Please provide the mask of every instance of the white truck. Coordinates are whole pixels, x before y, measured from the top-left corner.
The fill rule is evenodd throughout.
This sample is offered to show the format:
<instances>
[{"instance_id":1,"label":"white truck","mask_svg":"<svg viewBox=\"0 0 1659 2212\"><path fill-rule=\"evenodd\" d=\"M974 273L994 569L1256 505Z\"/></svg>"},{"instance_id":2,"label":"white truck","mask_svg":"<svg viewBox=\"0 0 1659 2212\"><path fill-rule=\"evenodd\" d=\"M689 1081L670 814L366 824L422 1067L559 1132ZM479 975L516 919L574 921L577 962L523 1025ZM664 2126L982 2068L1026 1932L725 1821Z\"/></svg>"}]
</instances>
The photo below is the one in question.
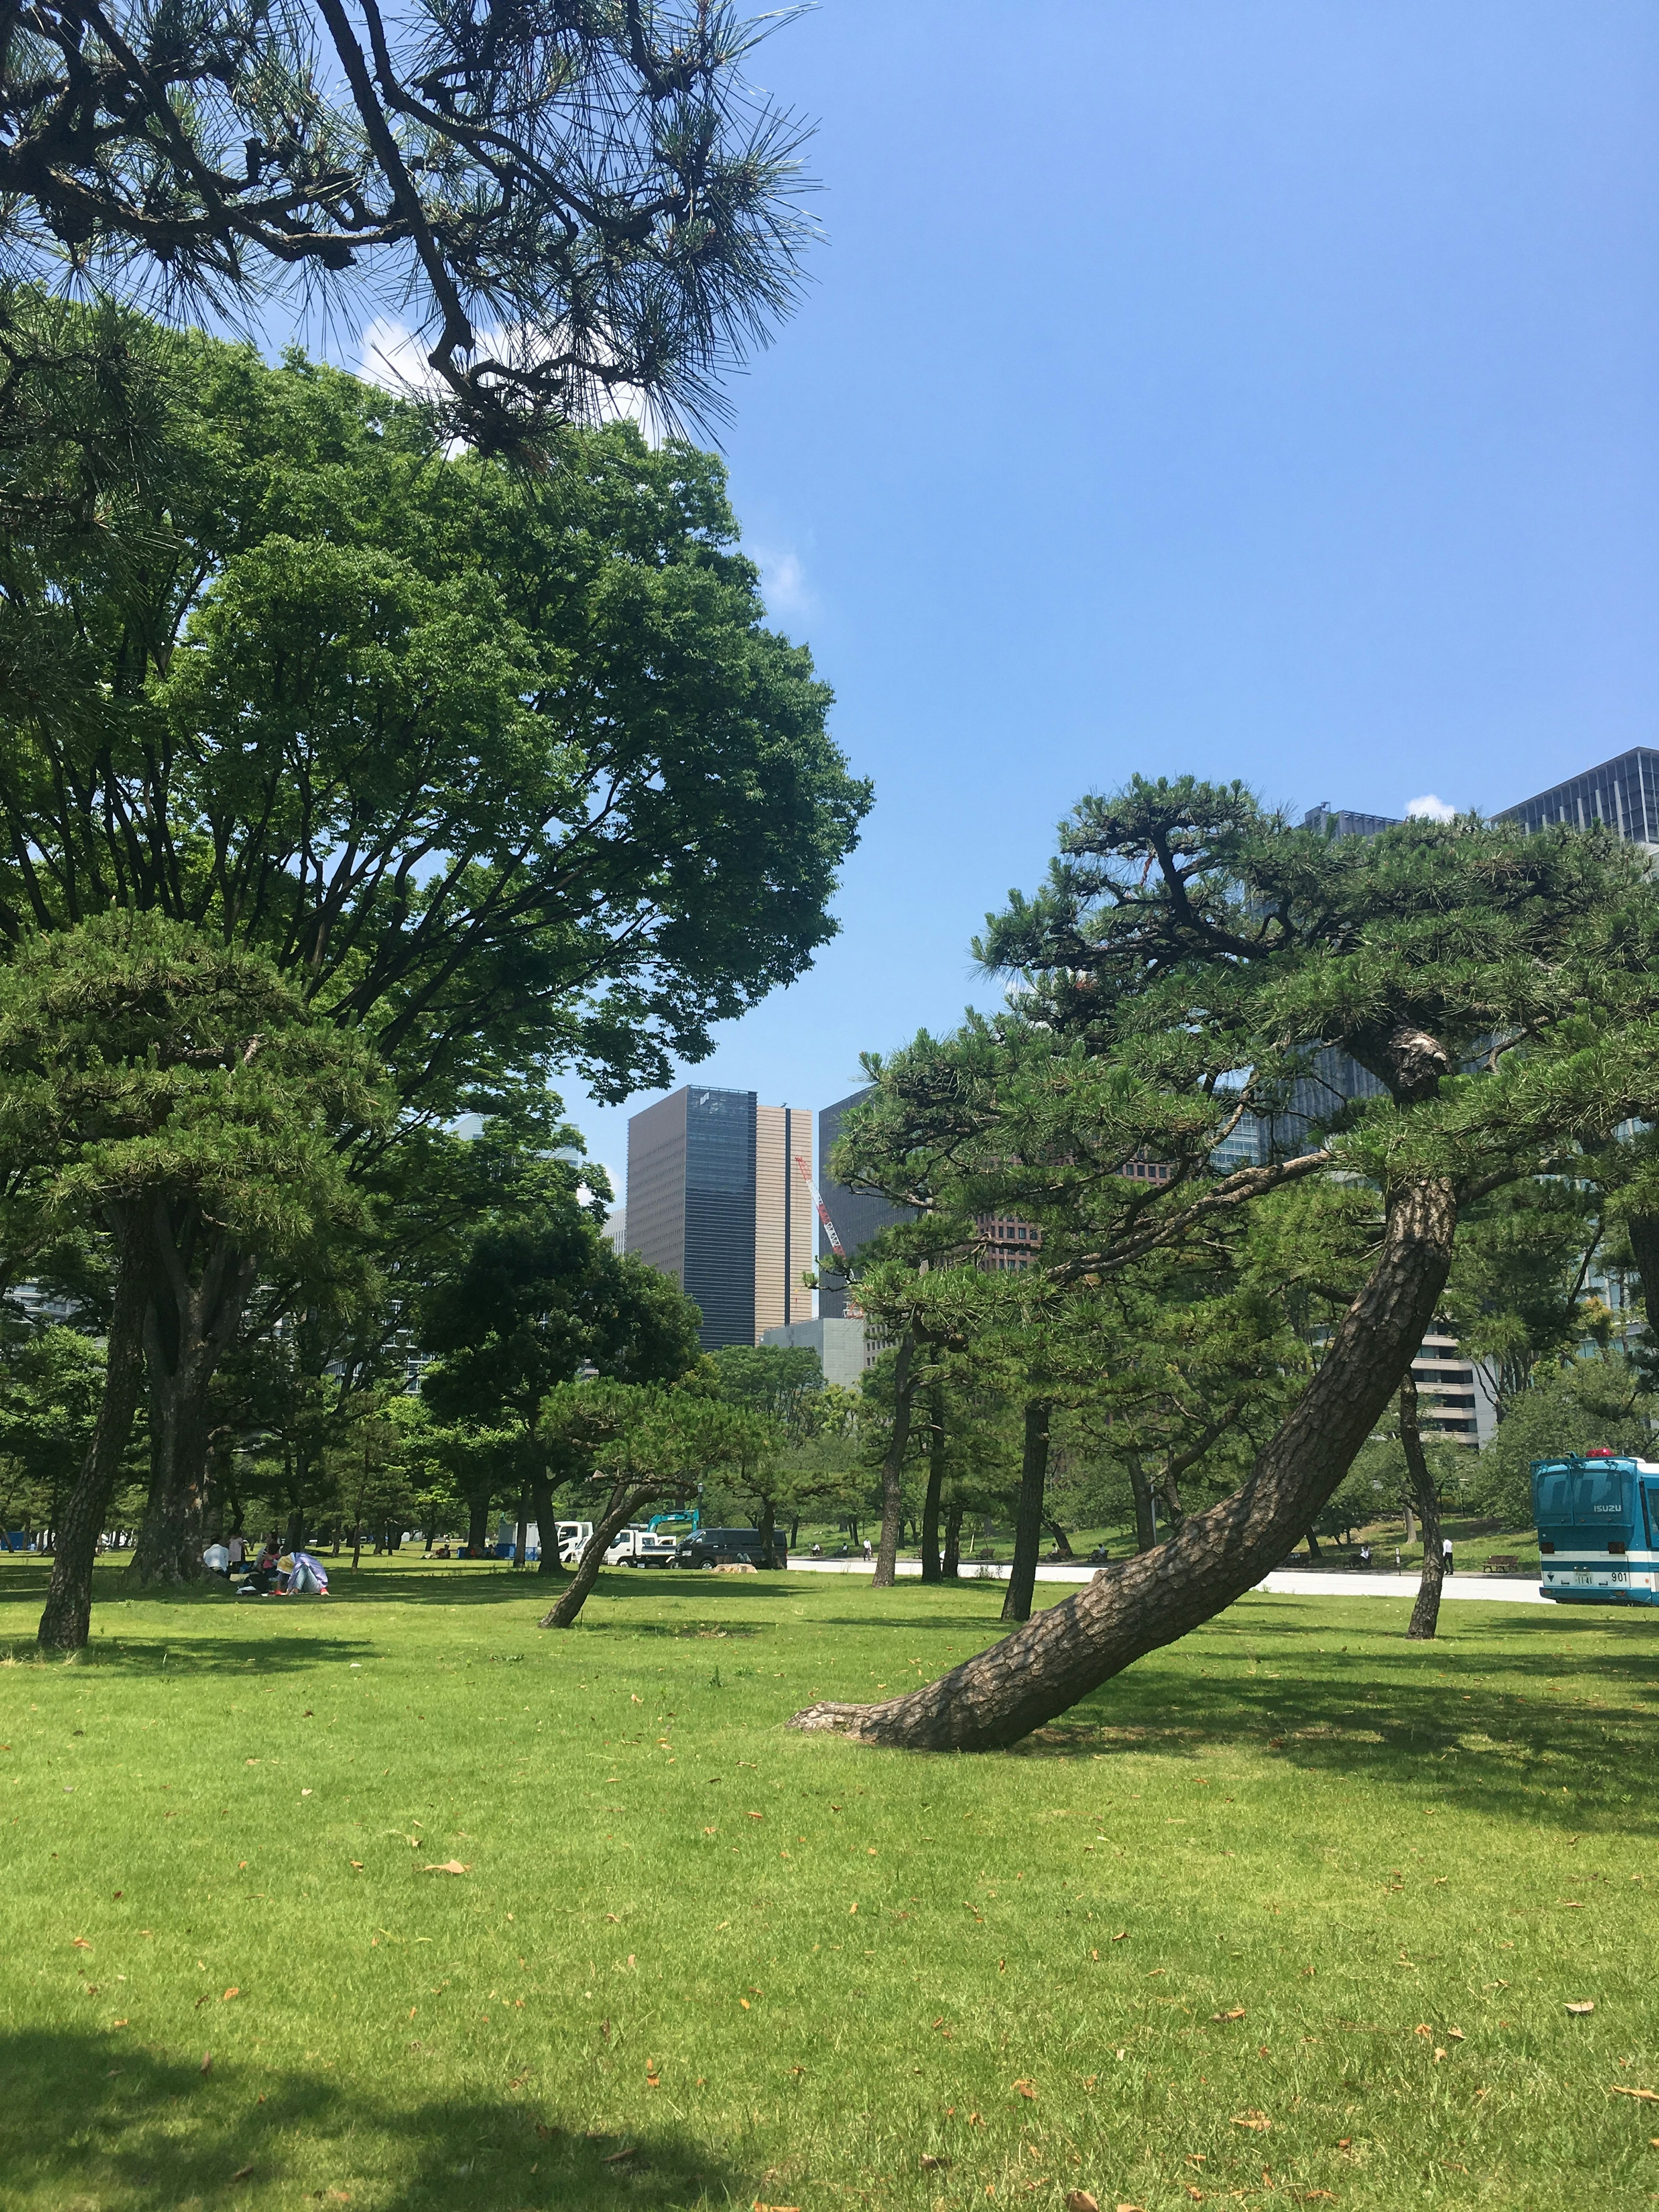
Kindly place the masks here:
<instances>
[{"instance_id":1,"label":"white truck","mask_svg":"<svg viewBox=\"0 0 1659 2212\"><path fill-rule=\"evenodd\" d=\"M647 1567L672 1565L678 1547L674 1538L659 1535L643 1524L632 1524L620 1530L604 1556L606 1566Z\"/></svg>"}]
</instances>

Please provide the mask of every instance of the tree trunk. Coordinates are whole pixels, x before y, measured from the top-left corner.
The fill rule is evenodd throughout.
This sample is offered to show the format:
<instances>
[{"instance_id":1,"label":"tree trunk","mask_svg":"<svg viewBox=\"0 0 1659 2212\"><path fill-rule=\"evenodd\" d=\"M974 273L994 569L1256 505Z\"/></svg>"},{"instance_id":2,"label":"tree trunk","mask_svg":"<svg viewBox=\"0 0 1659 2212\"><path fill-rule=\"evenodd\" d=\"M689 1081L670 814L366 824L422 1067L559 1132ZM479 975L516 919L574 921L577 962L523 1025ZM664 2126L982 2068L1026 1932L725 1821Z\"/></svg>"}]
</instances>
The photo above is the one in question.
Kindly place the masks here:
<instances>
[{"instance_id":1,"label":"tree trunk","mask_svg":"<svg viewBox=\"0 0 1659 2212\"><path fill-rule=\"evenodd\" d=\"M1000 1617L1006 1621L1024 1622L1030 1618L1042 1524L1042 1504L1048 1462L1050 1406L1045 1400L1029 1401L1024 1409L1021 1484L1016 1521L1014 1552Z\"/></svg>"},{"instance_id":2,"label":"tree trunk","mask_svg":"<svg viewBox=\"0 0 1659 2212\"><path fill-rule=\"evenodd\" d=\"M1048 1531L1054 1541L1056 1559L1062 1561L1071 1561L1075 1558L1067 1533L1057 1522L1045 1514L1042 1524Z\"/></svg>"},{"instance_id":3,"label":"tree trunk","mask_svg":"<svg viewBox=\"0 0 1659 2212\"><path fill-rule=\"evenodd\" d=\"M354 1540L351 1563L351 1570L354 1573L358 1571L360 1564L362 1540L362 1522L360 1515L354 1523Z\"/></svg>"},{"instance_id":4,"label":"tree trunk","mask_svg":"<svg viewBox=\"0 0 1659 2212\"><path fill-rule=\"evenodd\" d=\"M914 1391L911 1377L915 1347L914 1333L907 1328L899 1343L894 1372L893 1427L882 1467L883 1515L872 1588L893 1588L896 1580L896 1559L902 1516L903 1468L908 1441Z\"/></svg>"},{"instance_id":5,"label":"tree trunk","mask_svg":"<svg viewBox=\"0 0 1659 2212\"><path fill-rule=\"evenodd\" d=\"M37 1640L41 1649L68 1653L81 1650L88 1641L92 1582L98 1541L131 1433L143 1378L143 1322L149 1291L146 1249L137 1231L118 1237L113 1303L108 1334L106 1377L94 1431L79 1474L62 1512L46 1605L38 1627Z\"/></svg>"},{"instance_id":6,"label":"tree trunk","mask_svg":"<svg viewBox=\"0 0 1659 2212\"><path fill-rule=\"evenodd\" d=\"M194 1580L201 1575L199 1524L206 1479L210 1388L220 1360L235 1337L255 1269L224 1235L188 1213L181 1224L160 1198L149 1211L154 1270L144 1326L151 1444L151 1486L133 1563L140 1586ZM189 1264L198 1243L204 1249L200 1273L193 1276Z\"/></svg>"},{"instance_id":7,"label":"tree trunk","mask_svg":"<svg viewBox=\"0 0 1659 2212\"><path fill-rule=\"evenodd\" d=\"M1320 1366L1237 1493L1188 1519L1154 1553L1127 1561L918 1692L876 1707L823 1703L795 1715L794 1728L836 1730L866 1743L934 1750L997 1748L1018 1741L1147 1653L1175 1641L1252 1589L1298 1539L1340 1481L1398 1386L1437 1307L1449 1269L1458 1208L1450 1186L1437 1178L1393 1191L1373 1271L1334 1332Z\"/></svg>"},{"instance_id":8,"label":"tree trunk","mask_svg":"<svg viewBox=\"0 0 1659 2212\"><path fill-rule=\"evenodd\" d=\"M771 1570L775 1565L775 1504L769 1498L763 1501L762 1512L757 1517L758 1534L760 1538L761 1564L763 1570Z\"/></svg>"},{"instance_id":9,"label":"tree trunk","mask_svg":"<svg viewBox=\"0 0 1659 2212\"><path fill-rule=\"evenodd\" d=\"M1413 1498L1409 1497L1404 1501L1405 1544L1408 1547L1416 1540L1417 1530L1414 1511L1414 1502Z\"/></svg>"},{"instance_id":10,"label":"tree trunk","mask_svg":"<svg viewBox=\"0 0 1659 2212\"><path fill-rule=\"evenodd\" d=\"M950 1583L959 1580L960 1567L961 1532L965 1510L960 1501L954 1501L946 1508L944 1546L941 1564L941 1579Z\"/></svg>"},{"instance_id":11,"label":"tree trunk","mask_svg":"<svg viewBox=\"0 0 1659 2212\"><path fill-rule=\"evenodd\" d=\"M667 1494L665 1486L655 1483L643 1486L620 1482L614 1486L606 1508L583 1550L570 1583L550 1610L540 1620L539 1626L565 1628L574 1624L596 1582L607 1549L617 1535L644 1504Z\"/></svg>"},{"instance_id":12,"label":"tree trunk","mask_svg":"<svg viewBox=\"0 0 1659 2212\"><path fill-rule=\"evenodd\" d=\"M488 1551L489 1499L487 1496L481 1498L475 1496L468 1498L468 1549L475 1557Z\"/></svg>"},{"instance_id":13,"label":"tree trunk","mask_svg":"<svg viewBox=\"0 0 1659 2212\"><path fill-rule=\"evenodd\" d=\"M540 1577L563 1579L567 1572L559 1558L555 1503L551 1481L544 1472L532 1474L530 1480L532 1504L538 1531L538 1573Z\"/></svg>"},{"instance_id":14,"label":"tree trunk","mask_svg":"<svg viewBox=\"0 0 1659 2212\"><path fill-rule=\"evenodd\" d=\"M521 1486L515 1537L514 1565L518 1568L524 1568L527 1560L527 1533L530 1508L530 1486L527 1480Z\"/></svg>"},{"instance_id":15,"label":"tree trunk","mask_svg":"<svg viewBox=\"0 0 1659 2212\"><path fill-rule=\"evenodd\" d=\"M1134 1508L1137 1552L1143 1555L1152 1553L1158 1541L1152 1489L1144 1471L1139 1453L1132 1451L1124 1455Z\"/></svg>"},{"instance_id":16,"label":"tree trunk","mask_svg":"<svg viewBox=\"0 0 1659 2212\"><path fill-rule=\"evenodd\" d=\"M1186 1518L1185 1509L1181 1498L1176 1473L1173 1466L1166 1462L1158 1478L1158 1491L1164 1501L1166 1522L1172 1534Z\"/></svg>"},{"instance_id":17,"label":"tree trunk","mask_svg":"<svg viewBox=\"0 0 1659 2212\"><path fill-rule=\"evenodd\" d=\"M1318 1547L1316 1534L1311 1526L1307 1532L1306 1539L1310 1559L1316 1560L1321 1557Z\"/></svg>"},{"instance_id":18,"label":"tree trunk","mask_svg":"<svg viewBox=\"0 0 1659 2212\"><path fill-rule=\"evenodd\" d=\"M1626 1218L1626 1227L1641 1286L1650 1342L1659 1342L1659 1215L1632 1213Z\"/></svg>"},{"instance_id":19,"label":"tree trunk","mask_svg":"<svg viewBox=\"0 0 1659 2212\"><path fill-rule=\"evenodd\" d=\"M921 1525L921 1579L925 1583L935 1583L943 1579L939 1557L939 1528L945 1453L945 1439L943 1387L936 1383L930 1391L929 1412L928 1473Z\"/></svg>"},{"instance_id":20,"label":"tree trunk","mask_svg":"<svg viewBox=\"0 0 1659 2212\"><path fill-rule=\"evenodd\" d=\"M1411 1640L1434 1640L1444 1577L1437 1504L1433 1480L1423 1449L1418 1421L1418 1401L1414 1378L1408 1370L1401 1383L1400 1395L1400 1425L1401 1443L1416 1497L1423 1531L1424 1553L1419 1587L1407 1633Z\"/></svg>"}]
</instances>

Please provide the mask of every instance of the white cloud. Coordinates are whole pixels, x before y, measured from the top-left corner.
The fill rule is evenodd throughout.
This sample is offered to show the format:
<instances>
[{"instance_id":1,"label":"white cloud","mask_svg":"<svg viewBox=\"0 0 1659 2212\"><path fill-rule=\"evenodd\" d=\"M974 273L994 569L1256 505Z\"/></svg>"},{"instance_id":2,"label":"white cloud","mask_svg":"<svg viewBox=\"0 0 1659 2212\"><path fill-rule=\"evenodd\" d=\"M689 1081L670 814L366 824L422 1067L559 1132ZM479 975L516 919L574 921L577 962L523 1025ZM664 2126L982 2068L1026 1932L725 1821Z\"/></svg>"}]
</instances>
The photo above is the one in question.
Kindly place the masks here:
<instances>
[{"instance_id":1,"label":"white cloud","mask_svg":"<svg viewBox=\"0 0 1659 2212\"><path fill-rule=\"evenodd\" d=\"M752 545L747 549L761 570L763 592L768 611L775 620L805 616L815 611L816 599L808 584L802 562L795 553Z\"/></svg>"},{"instance_id":2,"label":"white cloud","mask_svg":"<svg viewBox=\"0 0 1659 2212\"><path fill-rule=\"evenodd\" d=\"M1426 818L1443 822L1455 819L1456 808L1431 793L1408 800L1406 808L1407 817L1413 818Z\"/></svg>"}]
</instances>

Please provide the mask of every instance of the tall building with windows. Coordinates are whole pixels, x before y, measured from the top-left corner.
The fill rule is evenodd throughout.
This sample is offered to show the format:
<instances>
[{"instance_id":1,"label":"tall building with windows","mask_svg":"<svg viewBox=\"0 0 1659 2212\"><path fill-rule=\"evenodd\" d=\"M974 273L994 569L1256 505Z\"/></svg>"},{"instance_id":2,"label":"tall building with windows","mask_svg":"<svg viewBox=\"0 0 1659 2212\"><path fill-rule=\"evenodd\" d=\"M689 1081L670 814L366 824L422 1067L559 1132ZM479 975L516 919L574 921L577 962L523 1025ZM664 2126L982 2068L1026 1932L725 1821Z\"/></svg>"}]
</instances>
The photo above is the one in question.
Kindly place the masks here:
<instances>
[{"instance_id":1,"label":"tall building with windows","mask_svg":"<svg viewBox=\"0 0 1659 2212\"><path fill-rule=\"evenodd\" d=\"M843 1115L871 1095L873 1086L866 1086L818 1112L818 1182L824 1203L844 1249L852 1260L883 1228L912 1218L910 1209L896 1206L877 1195L854 1192L832 1177L829 1165L831 1150L840 1135ZM849 1297L844 1277L837 1271L828 1234L820 1223L817 1233L820 1314L830 1319L849 1318Z\"/></svg>"},{"instance_id":2,"label":"tall building with windows","mask_svg":"<svg viewBox=\"0 0 1659 2212\"><path fill-rule=\"evenodd\" d=\"M629 1119L625 1249L675 1279L702 1310L703 1348L758 1344L767 1330L811 1317L811 1297L800 1280L812 1265L812 1211L810 1192L795 1161L810 1158L812 1116L803 1109L760 1105L755 1092L689 1085Z\"/></svg>"},{"instance_id":3,"label":"tall building with windows","mask_svg":"<svg viewBox=\"0 0 1659 2212\"><path fill-rule=\"evenodd\" d=\"M1659 750L1639 746L1506 809L1493 817L1500 821L1517 821L1532 831L1561 821L1581 828L1604 822L1623 840L1659 848Z\"/></svg>"}]
</instances>

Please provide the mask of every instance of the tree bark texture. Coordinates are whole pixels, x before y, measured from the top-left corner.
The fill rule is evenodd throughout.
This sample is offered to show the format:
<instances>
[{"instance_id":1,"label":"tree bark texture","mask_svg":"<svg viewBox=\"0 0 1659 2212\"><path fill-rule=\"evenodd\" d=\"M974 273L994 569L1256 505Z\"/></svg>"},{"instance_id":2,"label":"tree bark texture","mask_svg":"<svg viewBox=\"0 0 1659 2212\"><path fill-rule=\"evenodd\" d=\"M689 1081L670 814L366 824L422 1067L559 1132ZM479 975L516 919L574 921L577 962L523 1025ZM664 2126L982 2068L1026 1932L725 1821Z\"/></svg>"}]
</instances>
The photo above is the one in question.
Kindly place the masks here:
<instances>
[{"instance_id":1,"label":"tree bark texture","mask_svg":"<svg viewBox=\"0 0 1659 2212\"><path fill-rule=\"evenodd\" d=\"M1402 1381L1400 1394L1400 1425L1401 1442L1422 1526L1424 1553L1419 1587L1407 1633L1412 1640L1434 1640L1443 1583L1443 1566L1437 1498L1420 1437L1418 1413L1418 1396L1413 1376L1408 1369Z\"/></svg>"},{"instance_id":2,"label":"tree bark texture","mask_svg":"<svg viewBox=\"0 0 1659 2212\"><path fill-rule=\"evenodd\" d=\"M137 1225L128 1223L118 1235L113 1301L107 1340L106 1378L94 1430L79 1474L60 1516L46 1605L37 1631L40 1648L67 1654L82 1650L88 1640L93 1576L98 1542L131 1431L143 1380L143 1325L150 1290L147 1247Z\"/></svg>"},{"instance_id":3,"label":"tree bark texture","mask_svg":"<svg viewBox=\"0 0 1659 2212\"><path fill-rule=\"evenodd\" d=\"M151 1486L133 1565L141 1585L195 1580L202 1573L199 1539L210 1431L209 1392L218 1364L234 1340L255 1267L222 1231L195 1220L181 1231L159 1198L153 1207L154 1273L143 1330L151 1437ZM199 1274L191 1267L197 1244L203 1246Z\"/></svg>"},{"instance_id":4,"label":"tree bark texture","mask_svg":"<svg viewBox=\"0 0 1659 2212\"><path fill-rule=\"evenodd\" d=\"M552 1482L545 1472L532 1473L530 1481L533 1510L538 1527L539 1556L537 1572L540 1577L563 1579L567 1571L559 1557L556 1510Z\"/></svg>"},{"instance_id":5,"label":"tree bark texture","mask_svg":"<svg viewBox=\"0 0 1659 2212\"><path fill-rule=\"evenodd\" d=\"M1135 1518L1137 1552L1144 1555L1152 1552L1158 1541L1152 1487L1146 1475L1139 1453L1132 1451L1125 1454L1125 1463L1130 1484Z\"/></svg>"},{"instance_id":6,"label":"tree bark texture","mask_svg":"<svg viewBox=\"0 0 1659 2212\"><path fill-rule=\"evenodd\" d=\"M953 1501L946 1510L944 1545L941 1563L941 1579L952 1583L960 1578L961 1534L965 1509L960 1501Z\"/></svg>"},{"instance_id":7,"label":"tree bark texture","mask_svg":"<svg viewBox=\"0 0 1659 2212\"><path fill-rule=\"evenodd\" d=\"M605 1553L617 1535L644 1505L667 1493L661 1484L641 1485L620 1482L614 1486L604 1513L585 1547L569 1584L538 1624L543 1627L567 1628L574 1623L597 1581Z\"/></svg>"},{"instance_id":8,"label":"tree bark texture","mask_svg":"<svg viewBox=\"0 0 1659 2212\"><path fill-rule=\"evenodd\" d=\"M1042 1524L1042 1504L1048 1462L1050 1407L1047 1401L1029 1401L1024 1408L1020 1492L1017 1510L1014 1551L1000 1618L1016 1623L1028 1621L1031 1613Z\"/></svg>"},{"instance_id":9,"label":"tree bark texture","mask_svg":"<svg viewBox=\"0 0 1659 2212\"><path fill-rule=\"evenodd\" d=\"M921 1581L933 1583L943 1579L939 1554L939 1529L945 1455L945 1406L943 1387L935 1383L929 1393L928 1472L921 1518L920 1545Z\"/></svg>"},{"instance_id":10,"label":"tree bark texture","mask_svg":"<svg viewBox=\"0 0 1659 2212\"><path fill-rule=\"evenodd\" d=\"M1104 1572L1064 1603L1045 1609L1005 1639L914 1693L876 1707L823 1702L796 1714L792 1727L841 1732L862 1743L931 1750L978 1750L1008 1747L1059 1715L1139 1658L1180 1638L1252 1589L1285 1555L1339 1484L1395 1390L1435 1312L1449 1270L1458 1208L1450 1186L1437 1178L1403 1186L1389 1195L1381 1246L1371 1274L1336 1328L1319 1368L1237 1493L1188 1519L1164 1545Z\"/></svg>"},{"instance_id":11,"label":"tree bark texture","mask_svg":"<svg viewBox=\"0 0 1659 2212\"><path fill-rule=\"evenodd\" d=\"M902 1476L910 1431L914 1389L911 1380L915 1348L914 1333L907 1328L900 1340L896 1357L892 1431L882 1467L883 1514L872 1588L893 1588L896 1581L896 1559L902 1516Z\"/></svg>"},{"instance_id":12,"label":"tree bark texture","mask_svg":"<svg viewBox=\"0 0 1659 2212\"><path fill-rule=\"evenodd\" d=\"M1650 1329L1655 1340L1659 1340L1659 1215L1632 1214L1626 1218L1626 1227L1639 1278Z\"/></svg>"}]
</instances>

